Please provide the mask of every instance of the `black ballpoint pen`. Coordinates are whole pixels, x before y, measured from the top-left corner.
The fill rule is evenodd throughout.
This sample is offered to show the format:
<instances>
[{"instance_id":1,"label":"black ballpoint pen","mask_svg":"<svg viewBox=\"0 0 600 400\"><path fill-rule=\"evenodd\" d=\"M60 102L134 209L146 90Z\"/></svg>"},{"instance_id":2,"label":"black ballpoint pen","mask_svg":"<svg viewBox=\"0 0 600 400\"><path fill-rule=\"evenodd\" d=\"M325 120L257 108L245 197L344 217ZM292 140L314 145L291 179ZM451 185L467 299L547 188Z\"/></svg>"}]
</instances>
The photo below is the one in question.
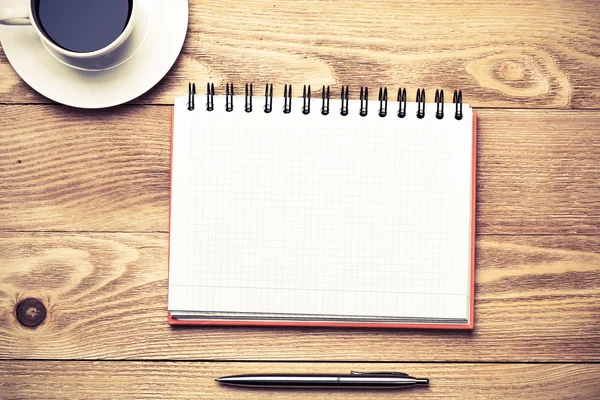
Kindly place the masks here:
<instances>
[{"instance_id":1,"label":"black ballpoint pen","mask_svg":"<svg viewBox=\"0 0 600 400\"><path fill-rule=\"evenodd\" d=\"M232 386L258 388L321 388L392 389L429 384L429 380L425 378L415 378L400 372L387 372L383 371L363 372L351 371L351 374L255 374L227 376L216 379L219 383Z\"/></svg>"}]
</instances>

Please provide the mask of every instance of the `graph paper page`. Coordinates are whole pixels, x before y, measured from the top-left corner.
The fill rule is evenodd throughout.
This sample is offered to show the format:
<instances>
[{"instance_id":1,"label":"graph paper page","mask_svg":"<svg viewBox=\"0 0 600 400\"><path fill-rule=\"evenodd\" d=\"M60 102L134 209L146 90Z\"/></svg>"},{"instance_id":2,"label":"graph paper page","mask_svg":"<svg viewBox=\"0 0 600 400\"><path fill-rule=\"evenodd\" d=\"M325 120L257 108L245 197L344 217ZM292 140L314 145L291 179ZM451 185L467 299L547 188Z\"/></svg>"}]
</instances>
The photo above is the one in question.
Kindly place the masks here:
<instances>
[{"instance_id":1,"label":"graph paper page","mask_svg":"<svg viewBox=\"0 0 600 400\"><path fill-rule=\"evenodd\" d=\"M468 318L470 303L471 238L472 110L465 105L465 117L458 122L449 111L441 121L435 118L435 104L427 104L425 119L416 118L416 104L408 103L406 117L400 120L392 109L384 119L377 115L376 102L371 102L368 117L358 116L358 101L350 101L350 116L339 115L340 102L332 101L330 115L319 114L320 99L313 99L313 113L301 114L302 99L294 99L291 114L282 113L283 99L274 97L273 113L265 114L259 104L251 114L243 111L243 96L236 98L233 112L224 111L225 97L215 96L215 111L207 112L198 99L195 111L186 110L186 98L176 98L172 152L172 184L170 244L169 310L187 312L298 314L344 316L428 318Z\"/></svg>"}]
</instances>

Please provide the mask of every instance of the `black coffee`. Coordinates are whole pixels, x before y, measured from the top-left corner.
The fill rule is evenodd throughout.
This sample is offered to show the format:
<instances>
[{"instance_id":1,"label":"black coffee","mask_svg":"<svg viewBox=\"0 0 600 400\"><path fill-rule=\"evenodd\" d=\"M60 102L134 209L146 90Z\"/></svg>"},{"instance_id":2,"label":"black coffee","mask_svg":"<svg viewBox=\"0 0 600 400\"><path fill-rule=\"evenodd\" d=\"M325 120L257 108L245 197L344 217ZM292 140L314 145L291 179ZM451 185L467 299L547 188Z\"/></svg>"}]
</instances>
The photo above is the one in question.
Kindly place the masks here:
<instances>
[{"instance_id":1,"label":"black coffee","mask_svg":"<svg viewBox=\"0 0 600 400\"><path fill-rule=\"evenodd\" d=\"M132 7L132 0L33 0L33 14L39 26L48 39L60 47L73 52L91 52L104 48L117 39L123 31L127 24L131 15Z\"/></svg>"}]
</instances>

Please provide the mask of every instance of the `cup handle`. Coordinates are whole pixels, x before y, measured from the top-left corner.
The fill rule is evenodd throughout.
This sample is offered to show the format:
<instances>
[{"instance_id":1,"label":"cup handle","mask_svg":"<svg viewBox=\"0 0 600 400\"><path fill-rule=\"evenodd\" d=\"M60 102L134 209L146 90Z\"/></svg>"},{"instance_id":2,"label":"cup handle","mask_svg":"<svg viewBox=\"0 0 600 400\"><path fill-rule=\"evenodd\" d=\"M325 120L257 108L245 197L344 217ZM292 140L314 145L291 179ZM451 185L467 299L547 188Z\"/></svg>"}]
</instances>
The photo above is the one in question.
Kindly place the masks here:
<instances>
[{"instance_id":1,"label":"cup handle","mask_svg":"<svg viewBox=\"0 0 600 400\"><path fill-rule=\"evenodd\" d=\"M4 9L0 9L0 25L8 25L17 26L30 25L32 24L30 19L26 12L21 9L17 8L6 8Z\"/></svg>"}]
</instances>

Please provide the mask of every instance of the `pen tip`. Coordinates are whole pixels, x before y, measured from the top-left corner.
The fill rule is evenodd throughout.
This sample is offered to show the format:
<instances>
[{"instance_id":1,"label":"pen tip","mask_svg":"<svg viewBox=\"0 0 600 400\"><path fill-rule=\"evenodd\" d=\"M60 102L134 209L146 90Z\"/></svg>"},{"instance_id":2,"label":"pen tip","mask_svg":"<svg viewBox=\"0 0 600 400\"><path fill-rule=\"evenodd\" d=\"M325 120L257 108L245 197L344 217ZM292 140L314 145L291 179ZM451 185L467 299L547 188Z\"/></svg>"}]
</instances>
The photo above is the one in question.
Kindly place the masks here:
<instances>
[{"instance_id":1,"label":"pen tip","mask_svg":"<svg viewBox=\"0 0 600 400\"><path fill-rule=\"evenodd\" d=\"M419 384L425 384L425 385L429 384L429 379L425 378L416 378L416 383Z\"/></svg>"},{"instance_id":2,"label":"pen tip","mask_svg":"<svg viewBox=\"0 0 600 400\"><path fill-rule=\"evenodd\" d=\"M217 382L221 382L221 380L222 379L218 378L214 380Z\"/></svg>"}]
</instances>

